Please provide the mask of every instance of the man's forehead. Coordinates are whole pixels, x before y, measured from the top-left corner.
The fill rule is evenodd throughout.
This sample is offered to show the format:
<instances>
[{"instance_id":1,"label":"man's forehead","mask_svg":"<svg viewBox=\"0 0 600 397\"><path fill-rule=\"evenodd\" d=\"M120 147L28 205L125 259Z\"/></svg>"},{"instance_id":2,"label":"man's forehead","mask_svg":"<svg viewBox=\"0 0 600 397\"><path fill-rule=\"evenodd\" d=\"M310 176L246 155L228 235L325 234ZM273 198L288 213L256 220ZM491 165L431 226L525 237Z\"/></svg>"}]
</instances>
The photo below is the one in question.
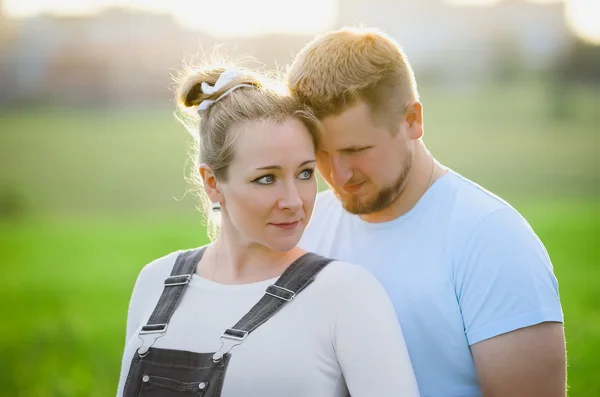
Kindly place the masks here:
<instances>
[{"instance_id":1,"label":"man's forehead","mask_svg":"<svg viewBox=\"0 0 600 397\"><path fill-rule=\"evenodd\" d=\"M368 124L371 121L372 113L368 105L361 101L342 111L341 113L328 116L322 119L323 125L329 127L330 129L345 128L351 126Z\"/></svg>"},{"instance_id":2,"label":"man's forehead","mask_svg":"<svg viewBox=\"0 0 600 397\"><path fill-rule=\"evenodd\" d=\"M346 148L370 145L373 139L373 134L368 127L364 126L354 125L347 128L339 128L331 129L324 127L322 131L317 136L316 142L318 150L326 147L330 150L338 150Z\"/></svg>"},{"instance_id":3,"label":"man's forehead","mask_svg":"<svg viewBox=\"0 0 600 397\"><path fill-rule=\"evenodd\" d=\"M359 102L339 114L331 115L322 119L323 130L322 135L324 139L358 137L365 131L377 127L372 119L373 115L367 104L363 102Z\"/></svg>"},{"instance_id":4,"label":"man's forehead","mask_svg":"<svg viewBox=\"0 0 600 397\"><path fill-rule=\"evenodd\" d=\"M363 147L372 145L372 140L367 133L361 133L357 135L342 131L343 132L328 133L326 132L318 138L317 137L316 146L317 150L335 151Z\"/></svg>"}]
</instances>

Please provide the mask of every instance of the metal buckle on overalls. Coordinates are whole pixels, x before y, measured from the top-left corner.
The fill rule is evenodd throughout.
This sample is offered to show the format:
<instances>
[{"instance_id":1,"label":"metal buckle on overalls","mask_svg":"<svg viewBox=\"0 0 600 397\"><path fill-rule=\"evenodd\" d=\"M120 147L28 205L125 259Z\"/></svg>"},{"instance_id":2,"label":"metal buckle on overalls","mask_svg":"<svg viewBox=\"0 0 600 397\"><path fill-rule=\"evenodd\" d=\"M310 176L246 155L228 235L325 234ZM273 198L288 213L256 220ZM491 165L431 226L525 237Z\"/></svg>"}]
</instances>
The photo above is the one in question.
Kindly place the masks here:
<instances>
[{"instance_id":1,"label":"metal buckle on overalls","mask_svg":"<svg viewBox=\"0 0 600 397\"><path fill-rule=\"evenodd\" d=\"M283 300L288 302L292 300L295 296L296 294L295 292L283 287L274 284L269 286L266 290L266 294ZM282 296L280 291L283 291L284 293Z\"/></svg>"},{"instance_id":2,"label":"metal buckle on overalls","mask_svg":"<svg viewBox=\"0 0 600 397\"><path fill-rule=\"evenodd\" d=\"M142 340L142 344L138 350L139 357L144 357L148 354L149 350L153 345L158 338L163 336L166 331L168 324L164 323L165 324L154 324L144 325L139 332L138 337ZM147 343L146 339L142 337L146 335L150 335L151 343Z\"/></svg>"},{"instance_id":3,"label":"metal buckle on overalls","mask_svg":"<svg viewBox=\"0 0 600 397\"><path fill-rule=\"evenodd\" d=\"M165 287L171 286L184 285L189 283L191 279L191 274L183 274L185 275L181 275L169 276L169 277L165 279L164 284Z\"/></svg>"},{"instance_id":4,"label":"metal buckle on overalls","mask_svg":"<svg viewBox=\"0 0 600 397\"><path fill-rule=\"evenodd\" d=\"M219 350L213 355L213 362L217 363L220 362L224 355L228 353L234 347L242 343L246 339L248 332L243 330L235 329L227 329L222 335L220 339L221 341L221 346Z\"/></svg>"}]
</instances>

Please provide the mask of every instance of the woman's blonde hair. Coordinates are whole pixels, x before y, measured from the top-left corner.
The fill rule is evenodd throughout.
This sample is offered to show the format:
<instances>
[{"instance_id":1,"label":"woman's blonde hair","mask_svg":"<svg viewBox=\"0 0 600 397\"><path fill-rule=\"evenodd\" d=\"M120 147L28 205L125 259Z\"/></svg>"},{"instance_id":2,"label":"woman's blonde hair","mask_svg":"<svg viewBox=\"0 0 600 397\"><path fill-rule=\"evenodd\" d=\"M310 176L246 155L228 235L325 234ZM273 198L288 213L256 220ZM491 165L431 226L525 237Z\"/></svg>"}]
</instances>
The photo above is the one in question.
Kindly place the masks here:
<instances>
[{"instance_id":1,"label":"woman's blonde hair","mask_svg":"<svg viewBox=\"0 0 600 397\"><path fill-rule=\"evenodd\" d=\"M398 43L381 31L370 28L357 28L348 27L329 32L317 37L306 45L298 54L288 71L287 83L292 93L314 110L319 119L332 115L340 114L360 100L364 101L375 115L377 121L395 128L404 112L404 107L409 100L418 100L417 85L409 62Z\"/></svg>"},{"instance_id":2,"label":"woman's blonde hair","mask_svg":"<svg viewBox=\"0 0 600 397\"><path fill-rule=\"evenodd\" d=\"M274 74L270 75L238 66L230 63L207 63L206 65L186 67L176 80L177 87L176 100L179 111L176 118L183 124L194 139L191 149L192 165L187 179L191 186L191 191L197 195L199 199L201 212L206 216L209 238L215 238L218 231L218 222L212 215L211 204L203 186L199 171L200 164L204 163L211 167L217 180L226 181L228 168L235 156L234 147L238 135L236 127L246 121L265 121L275 123L281 123L291 117L298 119L308 128L314 143L319 122L310 109L303 105L292 96L283 82ZM236 70L237 76L214 92L204 93L202 87L203 82L214 87L222 73L228 70ZM215 102L205 110L199 110L199 105L206 100Z\"/></svg>"}]
</instances>

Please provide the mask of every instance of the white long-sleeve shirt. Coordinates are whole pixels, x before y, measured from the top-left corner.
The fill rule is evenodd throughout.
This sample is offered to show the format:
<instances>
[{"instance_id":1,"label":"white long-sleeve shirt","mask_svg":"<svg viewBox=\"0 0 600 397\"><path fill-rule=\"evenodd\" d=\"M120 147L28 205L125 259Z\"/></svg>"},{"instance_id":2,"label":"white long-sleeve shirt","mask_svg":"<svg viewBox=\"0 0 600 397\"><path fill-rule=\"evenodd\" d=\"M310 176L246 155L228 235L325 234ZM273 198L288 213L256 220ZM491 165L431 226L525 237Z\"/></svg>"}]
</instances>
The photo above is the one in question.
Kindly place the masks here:
<instances>
[{"instance_id":1,"label":"white long-sleeve shirt","mask_svg":"<svg viewBox=\"0 0 600 397\"><path fill-rule=\"evenodd\" d=\"M317 275L316 280L271 318L249 335L243 343L233 348L222 391L222 397L256 396L267 397L346 397L348 390L353 397L418 396L418 389L400 326L387 294L377 280L364 267L337 261L330 264ZM233 327L263 295L267 287L277 279L242 285L223 285L194 275L169 324L166 334L156 340L153 347L198 352L216 352L220 346L220 336L226 328ZM132 358L141 344L138 334L140 327L145 325L161 294L165 277L169 276L178 253L174 252L145 266L137 279L131 299L127 321L126 342L117 396L121 397Z\"/></svg>"}]
</instances>

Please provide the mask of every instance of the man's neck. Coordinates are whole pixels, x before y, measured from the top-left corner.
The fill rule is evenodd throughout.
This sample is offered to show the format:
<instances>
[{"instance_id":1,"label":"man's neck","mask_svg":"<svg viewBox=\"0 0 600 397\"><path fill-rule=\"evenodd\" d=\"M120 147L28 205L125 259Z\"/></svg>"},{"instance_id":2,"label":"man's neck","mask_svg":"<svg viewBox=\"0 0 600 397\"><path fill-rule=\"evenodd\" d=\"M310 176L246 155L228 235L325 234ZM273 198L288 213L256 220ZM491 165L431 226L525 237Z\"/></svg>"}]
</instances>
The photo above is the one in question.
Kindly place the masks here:
<instances>
[{"instance_id":1,"label":"man's neck","mask_svg":"<svg viewBox=\"0 0 600 397\"><path fill-rule=\"evenodd\" d=\"M378 212L362 215L361 218L365 221L371 223L378 223L391 221L409 212L418 202L424 194L437 179L447 172L443 166L432 158L428 151L423 150L418 157L409 173L405 187L396 198L389 206Z\"/></svg>"}]
</instances>

